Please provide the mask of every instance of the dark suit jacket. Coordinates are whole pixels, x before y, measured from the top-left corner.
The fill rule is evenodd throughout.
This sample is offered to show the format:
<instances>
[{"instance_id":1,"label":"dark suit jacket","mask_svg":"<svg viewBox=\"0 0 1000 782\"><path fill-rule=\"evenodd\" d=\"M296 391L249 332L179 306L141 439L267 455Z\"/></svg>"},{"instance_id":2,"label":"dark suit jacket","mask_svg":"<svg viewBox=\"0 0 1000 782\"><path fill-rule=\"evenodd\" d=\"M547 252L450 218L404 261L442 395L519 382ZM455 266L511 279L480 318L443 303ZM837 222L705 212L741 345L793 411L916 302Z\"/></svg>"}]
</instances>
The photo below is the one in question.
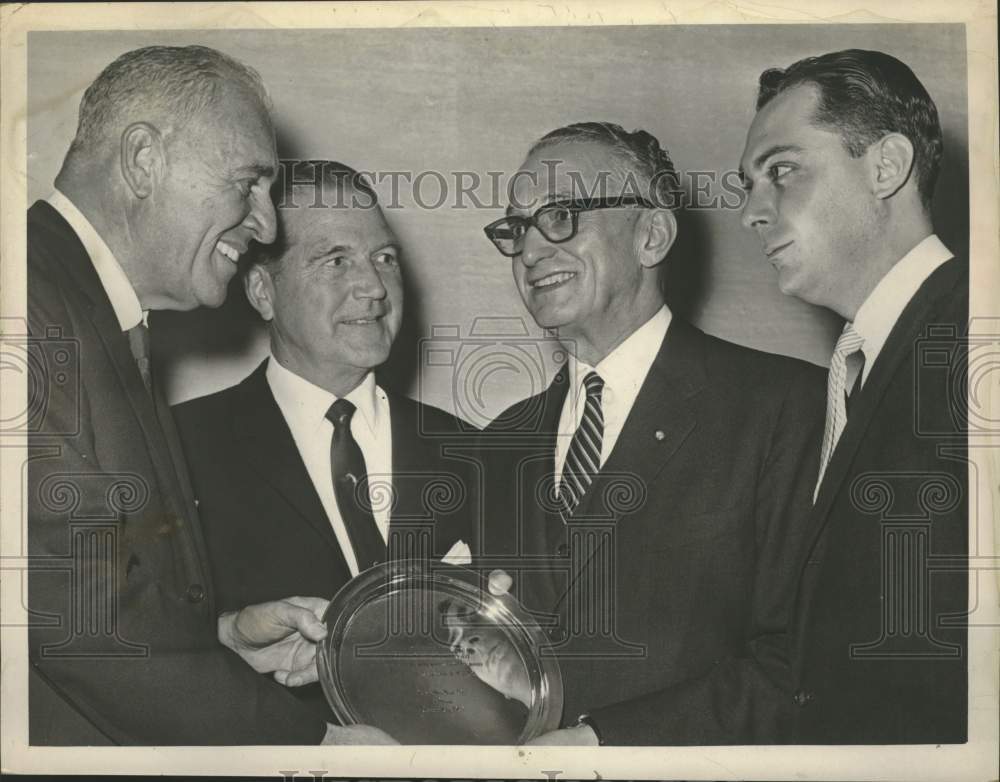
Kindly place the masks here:
<instances>
[{"instance_id":1,"label":"dark suit jacket","mask_svg":"<svg viewBox=\"0 0 1000 782\"><path fill-rule=\"evenodd\" d=\"M965 376L964 340L968 321L968 270L966 262L953 259L942 266L925 282L902 313L852 405L846 428L828 466L810 523L811 528L801 568L793 634L796 698L799 717L795 739L801 743L919 743L964 742L967 734L967 556L968 502Z\"/></svg>"},{"instance_id":2,"label":"dark suit jacket","mask_svg":"<svg viewBox=\"0 0 1000 782\"><path fill-rule=\"evenodd\" d=\"M296 595L330 598L350 579L349 569L322 504L266 379L267 360L237 386L175 406L174 412L190 468L219 596L218 607L221 612L247 604ZM397 495L390 522L390 533L423 528L433 532L432 554L441 557L458 539L474 546L475 477L466 458L448 455L458 442L468 438L469 427L440 410L388 392L392 432L392 483Z\"/></svg>"},{"instance_id":3,"label":"dark suit jacket","mask_svg":"<svg viewBox=\"0 0 1000 782\"><path fill-rule=\"evenodd\" d=\"M262 678L217 641L215 597L204 543L184 463L168 409L160 395L155 402L147 393L110 303L82 244L66 222L48 203L38 202L28 212L28 316L33 362L28 477L29 606L33 618L29 634L29 741L33 744L258 744L319 743L326 726L285 689Z\"/></svg>"},{"instance_id":4,"label":"dark suit jacket","mask_svg":"<svg viewBox=\"0 0 1000 782\"><path fill-rule=\"evenodd\" d=\"M713 338L675 317L612 453L566 527L547 496L554 468L555 433L567 386L563 369L546 392L517 404L493 422L481 440L487 472L484 556L508 557L507 567L517 576L514 591L546 620L564 678L564 725L588 712L608 744L717 743L775 740L781 718L790 709L785 652L776 642L786 627L797 552L805 530L819 448L825 394L822 370L803 362L750 350ZM713 680L713 694L671 721L654 693L695 678ZM762 664L752 660L758 646Z\"/></svg>"},{"instance_id":5,"label":"dark suit jacket","mask_svg":"<svg viewBox=\"0 0 1000 782\"><path fill-rule=\"evenodd\" d=\"M267 360L237 386L174 407L197 496L221 612L246 604L296 595L332 598L350 578L350 571L320 499L265 377ZM470 460L470 427L439 409L388 392L392 434L392 482L396 499L390 515L390 540L395 536L402 555L415 556L424 551L439 559L460 539L475 547L479 473ZM318 683L294 689L294 693L328 721L334 721ZM371 476L373 494L385 495L374 488L379 476Z\"/></svg>"}]
</instances>

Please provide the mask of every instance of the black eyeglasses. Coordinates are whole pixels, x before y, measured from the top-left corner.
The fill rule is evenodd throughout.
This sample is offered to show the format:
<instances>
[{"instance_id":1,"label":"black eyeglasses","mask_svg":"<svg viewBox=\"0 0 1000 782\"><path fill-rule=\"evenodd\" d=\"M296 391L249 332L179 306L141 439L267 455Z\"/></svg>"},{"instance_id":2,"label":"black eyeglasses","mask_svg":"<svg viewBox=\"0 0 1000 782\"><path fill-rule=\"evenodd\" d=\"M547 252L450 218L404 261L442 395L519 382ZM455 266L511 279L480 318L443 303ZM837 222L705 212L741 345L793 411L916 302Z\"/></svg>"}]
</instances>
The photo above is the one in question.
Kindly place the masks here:
<instances>
[{"instance_id":1,"label":"black eyeglasses","mask_svg":"<svg viewBox=\"0 0 1000 782\"><path fill-rule=\"evenodd\" d=\"M551 243L567 242L577 234L579 212L626 207L655 208L654 204L638 196L622 195L617 197L557 200L540 207L529 217L511 216L495 221L484 228L485 234L504 256L513 257L521 253L525 236L530 227L534 226Z\"/></svg>"}]
</instances>

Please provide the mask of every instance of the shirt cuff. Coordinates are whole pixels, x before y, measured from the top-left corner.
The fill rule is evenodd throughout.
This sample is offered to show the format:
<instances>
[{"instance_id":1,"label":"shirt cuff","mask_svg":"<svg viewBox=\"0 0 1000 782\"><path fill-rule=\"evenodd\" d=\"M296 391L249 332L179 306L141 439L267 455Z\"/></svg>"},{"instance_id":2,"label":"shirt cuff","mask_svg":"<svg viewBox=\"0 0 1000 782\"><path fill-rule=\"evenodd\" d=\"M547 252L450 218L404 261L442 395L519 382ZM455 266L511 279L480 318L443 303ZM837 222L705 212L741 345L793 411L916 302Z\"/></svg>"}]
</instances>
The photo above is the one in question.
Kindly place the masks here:
<instances>
[{"instance_id":1,"label":"shirt cuff","mask_svg":"<svg viewBox=\"0 0 1000 782\"><path fill-rule=\"evenodd\" d=\"M605 742L600 730L589 714L583 714L578 717L576 725L577 727L584 726L588 726L593 732L598 742L598 746L604 746Z\"/></svg>"}]
</instances>

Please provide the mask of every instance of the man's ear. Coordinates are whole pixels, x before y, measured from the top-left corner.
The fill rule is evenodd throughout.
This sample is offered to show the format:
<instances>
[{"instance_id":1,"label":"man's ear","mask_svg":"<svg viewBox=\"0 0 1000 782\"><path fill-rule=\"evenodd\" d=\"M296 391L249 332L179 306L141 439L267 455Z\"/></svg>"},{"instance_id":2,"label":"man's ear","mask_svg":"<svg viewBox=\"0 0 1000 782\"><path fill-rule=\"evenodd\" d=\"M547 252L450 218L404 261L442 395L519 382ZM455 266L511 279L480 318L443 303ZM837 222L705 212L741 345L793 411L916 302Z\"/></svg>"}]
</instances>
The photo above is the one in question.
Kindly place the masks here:
<instances>
[{"instance_id":1,"label":"man's ear","mask_svg":"<svg viewBox=\"0 0 1000 782\"><path fill-rule=\"evenodd\" d=\"M156 127L146 122L137 122L128 126L122 134L120 151L122 176L137 199L145 199L151 194L156 180L161 176L165 164L164 155L164 139Z\"/></svg>"},{"instance_id":2,"label":"man's ear","mask_svg":"<svg viewBox=\"0 0 1000 782\"><path fill-rule=\"evenodd\" d=\"M890 133L871 145L867 153L871 165L873 194L876 198L883 199L891 197L905 185L912 173L914 158L913 143L905 136L898 133Z\"/></svg>"},{"instance_id":3,"label":"man's ear","mask_svg":"<svg viewBox=\"0 0 1000 782\"><path fill-rule=\"evenodd\" d=\"M664 260L675 240L677 235L677 224L673 213L667 209L654 209L646 216L641 217L637 224L640 228L639 238L640 242L639 253L639 259L642 266L646 268L653 268Z\"/></svg>"},{"instance_id":4,"label":"man's ear","mask_svg":"<svg viewBox=\"0 0 1000 782\"><path fill-rule=\"evenodd\" d=\"M269 271L259 264L253 264L248 270L244 278L244 285L247 297L250 303L265 321L270 322L274 316L274 286L273 279Z\"/></svg>"}]
</instances>

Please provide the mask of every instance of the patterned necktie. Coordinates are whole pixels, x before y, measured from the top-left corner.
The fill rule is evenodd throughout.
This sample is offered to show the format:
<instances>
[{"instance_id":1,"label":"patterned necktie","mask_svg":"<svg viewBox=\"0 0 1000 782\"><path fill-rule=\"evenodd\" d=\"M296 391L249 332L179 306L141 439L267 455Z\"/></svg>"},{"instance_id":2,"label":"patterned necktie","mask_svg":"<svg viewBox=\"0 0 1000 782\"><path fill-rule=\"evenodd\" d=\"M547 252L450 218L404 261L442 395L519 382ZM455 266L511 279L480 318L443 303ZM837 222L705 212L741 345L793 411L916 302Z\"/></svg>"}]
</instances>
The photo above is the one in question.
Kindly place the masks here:
<instances>
[{"instance_id":1,"label":"patterned necktie","mask_svg":"<svg viewBox=\"0 0 1000 782\"><path fill-rule=\"evenodd\" d=\"M360 572L386 560L386 544L375 522L368 495L367 473L363 454L351 432L350 423L356 407L345 399L339 399L327 410L326 417L334 426L331 447L331 470L336 501L349 536Z\"/></svg>"},{"instance_id":2,"label":"patterned necktie","mask_svg":"<svg viewBox=\"0 0 1000 782\"><path fill-rule=\"evenodd\" d=\"M583 382L586 392L586 399L582 419L570 443L563 470L559 493L559 497L563 507L563 520L571 516L599 470L604 427L604 422L601 401L604 382L598 374L592 371L585 376Z\"/></svg>"},{"instance_id":3,"label":"patterned necktie","mask_svg":"<svg viewBox=\"0 0 1000 782\"><path fill-rule=\"evenodd\" d=\"M826 421L822 446L820 471L814 492L815 502L827 467L847 422L846 395L848 389L852 389L860 374L864 359L861 349L865 341L856 332L851 323L846 323L842 333L836 344L830 365L828 379Z\"/></svg>"},{"instance_id":4,"label":"patterned necktie","mask_svg":"<svg viewBox=\"0 0 1000 782\"><path fill-rule=\"evenodd\" d=\"M150 337L148 327L141 322L127 331L130 348L146 390L152 395L152 382L150 352Z\"/></svg>"}]
</instances>

